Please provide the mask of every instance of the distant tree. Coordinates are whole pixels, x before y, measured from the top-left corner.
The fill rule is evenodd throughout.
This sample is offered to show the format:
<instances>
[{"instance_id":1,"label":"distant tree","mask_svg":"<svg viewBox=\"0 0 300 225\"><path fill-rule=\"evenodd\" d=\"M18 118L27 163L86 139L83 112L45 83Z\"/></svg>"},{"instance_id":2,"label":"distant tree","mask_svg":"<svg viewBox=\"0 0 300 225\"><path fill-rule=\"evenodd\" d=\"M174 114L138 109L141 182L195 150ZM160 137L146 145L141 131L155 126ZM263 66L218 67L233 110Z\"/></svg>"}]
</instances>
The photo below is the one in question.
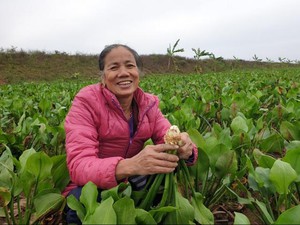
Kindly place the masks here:
<instances>
[{"instance_id":1,"label":"distant tree","mask_svg":"<svg viewBox=\"0 0 300 225\"><path fill-rule=\"evenodd\" d=\"M195 59L196 59L198 63L195 67L195 71L198 73L202 73L203 70L200 64L200 61L202 57L206 56L210 56L211 53L210 53L205 50L203 50L201 51L199 47L198 49L192 48L192 51L195 53L194 58Z\"/></svg>"},{"instance_id":2,"label":"distant tree","mask_svg":"<svg viewBox=\"0 0 300 225\"><path fill-rule=\"evenodd\" d=\"M252 58L255 62L262 62L262 59L260 58L255 54L254 55Z\"/></svg>"},{"instance_id":3,"label":"distant tree","mask_svg":"<svg viewBox=\"0 0 300 225\"><path fill-rule=\"evenodd\" d=\"M286 58L279 57L279 59L278 57L279 62L284 63L286 60Z\"/></svg>"},{"instance_id":4,"label":"distant tree","mask_svg":"<svg viewBox=\"0 0 300 225\"><path fill-rule=\"evenodd\" d=\"M172 47L170 43L169 46L167 49L167 54L169 57L168 66L168 70L170 69L171 63L172 62L175 69L175 71L179 71L179 69L176 61L175 54L179 52L184 52L184 48L181 48L177 49L177 46L180 40L179 38Z\"/></svg>"}]
</instances>

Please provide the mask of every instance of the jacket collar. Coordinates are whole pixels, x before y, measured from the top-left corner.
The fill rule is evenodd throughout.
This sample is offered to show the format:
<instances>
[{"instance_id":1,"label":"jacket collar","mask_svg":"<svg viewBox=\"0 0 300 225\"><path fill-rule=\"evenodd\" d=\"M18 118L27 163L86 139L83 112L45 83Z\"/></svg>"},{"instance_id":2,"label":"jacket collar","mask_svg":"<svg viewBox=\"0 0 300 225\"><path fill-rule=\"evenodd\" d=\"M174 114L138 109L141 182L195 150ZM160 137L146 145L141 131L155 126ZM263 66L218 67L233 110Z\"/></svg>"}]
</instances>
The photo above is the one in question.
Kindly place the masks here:
<instances>
[{"instance_id":1,"label":"jacket collar","mask_svg":"<svg viewBox=\"0 0 300 225\"><path fill-rule=\"evenodd\" d=\"M155 102L154 98L150 98L142 89L138 87L136 91L134 93L134 99L137 105L139 112L139 118L143 117L143 116L147 111L147 110L153 106ZM118 100L114 94L102 84L100 84L100 91L102 91L102 92L107 104L109 105L109 107L115 110L119 113L123 115L123 111L121 106Z\"/></svg>"}]
</instances>

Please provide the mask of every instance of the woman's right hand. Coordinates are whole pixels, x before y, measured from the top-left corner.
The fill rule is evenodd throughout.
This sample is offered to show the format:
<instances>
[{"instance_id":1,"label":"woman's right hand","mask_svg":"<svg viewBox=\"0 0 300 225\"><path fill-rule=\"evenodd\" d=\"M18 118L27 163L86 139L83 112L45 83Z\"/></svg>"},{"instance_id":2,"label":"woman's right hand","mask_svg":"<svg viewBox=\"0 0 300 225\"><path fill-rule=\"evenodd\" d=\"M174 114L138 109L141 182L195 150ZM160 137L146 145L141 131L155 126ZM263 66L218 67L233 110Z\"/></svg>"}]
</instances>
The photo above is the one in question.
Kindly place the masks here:
<instances>
[{"instance_id":1,"label":"woman's right hand","mask_svg":"<svg viewBox=\"0 0 300 225\"><path fill-rule=\"evenodd\" d=\"M127 177L135 175L147 175L163 173L169 173L174 171L178 164L179 158L177 155L165 152L171 150L176 150L180 147L176 145L166 144L160 144L156 145L148 145L141 151L138 154L131 158L121 160L118 164L116 170L116 179L121 180Z\"/></svg>"}]
</instances>

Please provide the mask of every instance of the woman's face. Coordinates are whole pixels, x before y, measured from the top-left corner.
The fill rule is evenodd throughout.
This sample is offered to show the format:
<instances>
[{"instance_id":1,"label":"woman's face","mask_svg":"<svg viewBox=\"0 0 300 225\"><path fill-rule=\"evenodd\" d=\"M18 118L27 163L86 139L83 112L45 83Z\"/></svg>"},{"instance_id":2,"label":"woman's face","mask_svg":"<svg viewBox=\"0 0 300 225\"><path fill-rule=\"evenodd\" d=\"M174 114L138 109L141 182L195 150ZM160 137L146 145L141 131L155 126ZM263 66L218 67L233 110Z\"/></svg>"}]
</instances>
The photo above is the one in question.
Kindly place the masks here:
<instances>
[{"instance_id":1,"label":"woman's face","mask_svg":"<svg viewBox=\"0 0 300 225\"><path fill-rule=\"evenodd\" d=\"M137 88L139 83L139 70L136 64L135 58L131 52L124 47L120 46L113 49L107 54L104 60L103 80L107 88L116 95L117 98L121 98L128 97L132 96L134 92Z\"/></svg>"}]
</instances>

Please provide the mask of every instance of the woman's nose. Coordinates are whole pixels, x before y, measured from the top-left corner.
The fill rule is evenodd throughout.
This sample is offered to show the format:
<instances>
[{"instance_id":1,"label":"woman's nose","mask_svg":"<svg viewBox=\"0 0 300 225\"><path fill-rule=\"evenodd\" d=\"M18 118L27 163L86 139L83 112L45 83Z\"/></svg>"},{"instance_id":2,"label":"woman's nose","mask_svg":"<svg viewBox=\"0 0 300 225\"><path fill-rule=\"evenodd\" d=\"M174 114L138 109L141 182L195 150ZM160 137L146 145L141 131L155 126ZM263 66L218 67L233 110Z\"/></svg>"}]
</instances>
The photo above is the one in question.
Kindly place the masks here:
<instances>
[{"instance_id":1,"label":"woman's nose","mask_svg":"<svg viewBox=\"0 0 300 225\"><path fill-rule=\"evenodd\" d=\"M129 71L128 70L125 66L121 66L120 69L120 75L129 75Z\"/></svg>"}]
</instances>

